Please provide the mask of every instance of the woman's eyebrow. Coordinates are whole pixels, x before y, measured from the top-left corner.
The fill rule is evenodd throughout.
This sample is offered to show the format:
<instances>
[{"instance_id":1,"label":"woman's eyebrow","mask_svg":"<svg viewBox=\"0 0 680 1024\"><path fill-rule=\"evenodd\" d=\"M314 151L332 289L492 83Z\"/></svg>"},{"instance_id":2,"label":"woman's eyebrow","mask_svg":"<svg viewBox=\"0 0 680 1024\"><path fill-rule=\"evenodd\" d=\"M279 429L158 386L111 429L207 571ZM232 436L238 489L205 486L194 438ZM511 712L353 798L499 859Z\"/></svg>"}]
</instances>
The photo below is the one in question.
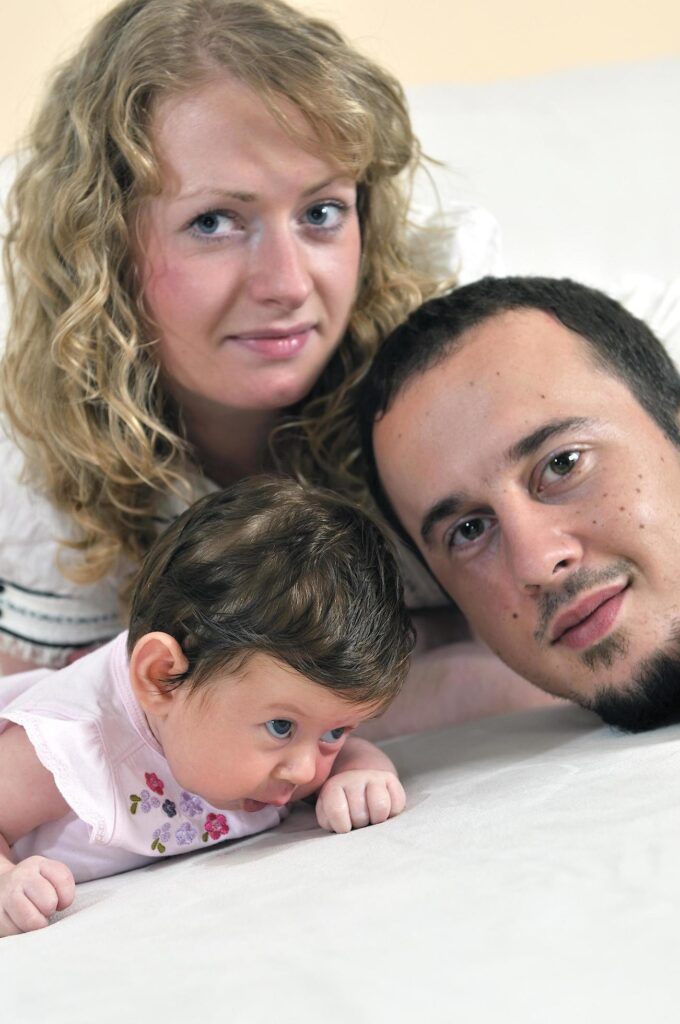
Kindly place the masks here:
<instances>
[{"instance_id":1,"label":"woman's eyebrow","mask_svg":"<svg viewBox=\"0 0 680 1024\"><path fill-rule=\"evenodd\" d=\"M558 420L553 420L540 426L511 445L505 452L504 461L509 464L515 463L526 457L535 453L549 439L555 435L572 429L592 426L596 423L595 419L584 417L571 417Z\"/></svg>"}]
</instances>

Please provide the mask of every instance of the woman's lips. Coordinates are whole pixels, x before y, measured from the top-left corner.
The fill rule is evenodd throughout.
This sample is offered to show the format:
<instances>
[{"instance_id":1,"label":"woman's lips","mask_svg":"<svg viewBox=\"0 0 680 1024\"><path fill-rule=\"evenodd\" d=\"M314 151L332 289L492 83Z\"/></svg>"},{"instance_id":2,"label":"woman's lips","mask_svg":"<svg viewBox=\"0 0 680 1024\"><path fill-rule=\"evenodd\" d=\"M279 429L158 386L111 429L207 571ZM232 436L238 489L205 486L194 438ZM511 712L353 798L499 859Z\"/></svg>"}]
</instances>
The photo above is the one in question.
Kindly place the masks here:
<instances>
[{"instance_id":1,"label":"woman's lips","mask_svg":"<svg viewBox=\"0 0 680 1024\"><path fill-rule=\"evenodd\" d=\"M293 325L288 328L272 328L255 331L247 331L227 336L226 341L237 344L268 359L283 360L294 357L305 347L316 325L309 323Z\"/></svg>"},{"instance_id":2,"label":"woman's lips","mask_svg":"<svg viewBox=\"0 0 680 1024\"><path fill-rule=\"evenodd\" d=\"M592 646L608 634L613 627L625 597L629 583L622 583L602 590L587 597L558 617L553 628L551 644L559 643L571 649L582 649Z\"/></svg>"}]
</instances>

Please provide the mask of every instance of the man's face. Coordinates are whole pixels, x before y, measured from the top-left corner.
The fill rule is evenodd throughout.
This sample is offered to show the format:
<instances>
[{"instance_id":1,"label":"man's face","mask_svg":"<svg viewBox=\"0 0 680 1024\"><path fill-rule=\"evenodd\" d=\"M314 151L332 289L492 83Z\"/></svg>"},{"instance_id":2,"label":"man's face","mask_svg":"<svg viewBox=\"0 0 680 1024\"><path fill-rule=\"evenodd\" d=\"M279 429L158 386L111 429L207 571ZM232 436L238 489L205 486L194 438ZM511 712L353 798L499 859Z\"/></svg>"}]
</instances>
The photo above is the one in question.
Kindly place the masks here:
<instances>
[{"instance_id":1,"label":"man's face","mask_svg":"<svg viewBox=\"0 0 680 1024\"><path fill-rule=\"evenodd\" d=\"M680 454L621 381L595 366L586 342L548 315L533 309L501 313L465 333L446 361L409 381L374 430L377 470L395 511L438 579L488 645L516 671L549 692L588 704L608 687L625 694L650 658L677 645L680 615Z\"/></svg>"}]
</instances>

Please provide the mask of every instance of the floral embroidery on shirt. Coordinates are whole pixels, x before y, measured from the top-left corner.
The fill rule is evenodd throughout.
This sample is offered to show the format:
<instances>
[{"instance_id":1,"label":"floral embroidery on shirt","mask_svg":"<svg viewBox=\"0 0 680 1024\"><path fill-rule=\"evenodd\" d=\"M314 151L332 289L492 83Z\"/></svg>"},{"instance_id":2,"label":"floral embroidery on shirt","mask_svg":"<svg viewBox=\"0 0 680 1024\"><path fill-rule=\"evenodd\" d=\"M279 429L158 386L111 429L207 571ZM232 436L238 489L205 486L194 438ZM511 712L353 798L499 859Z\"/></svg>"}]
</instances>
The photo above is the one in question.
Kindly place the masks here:
<instances>
[{"instance_id":1,"label":"floral embroidery on shirt","mask_svg":"<svg viewBox=\"0 0 680 1024\"><path fill-rule=\"evenodd\" d=\"M186 821L175 831L175 837L176 841L179 846L187 846L192 844L198 836L198 831L194 828L190 822Z\"/></svg>"},{"instance_id":2,"label":"floral embroidery on shirt","mask_svg":"<svg viewBox=\"0 0 680 1024\"><path fill-rule=\"evenodd\" d=\"M159 795L163 795L164 791L164 783L154 772L148 773L145 773L145 780L148 787Z\"/></svg>"},{"instance_id":3,"label":"floral embroidery on shirt","mask_svg":"<svg viewBox=\"0 0 680 1024\"><path fill-rule=\"evenodd\" d=\"M180 852L180 848L189 848L201 840L205 843L222 839L231 831L227 815L210 811L201 798L185 790L180 790L179 798L170 786L170 793L165 797L166 784L155 772L144 772L144 781L148 787L130 795L130 813L135 816L140 810L144 815L154 811L149 822L151 829L151 850L163 856L171 843L170 853ZM163 820L162 815L178 819L173 823Z\"/></svg>"},{"instance_id":4,"label":"floral embroidery on shirt","mask_svg":"<svg viewBox=\"0 0 680 1024\"><path fill-rule=\"evenodd\" d=\"M202 837L203 842L207 842L209 838L216 840L229 832L229 826L224 814L216 814L211 812L207 816L204 825L205 832Z\"/></svg>"},{"instance_id":5,"label":"floral embroidery on shirt","mask_svg":"<svg viewBox=\"0 0 680 1024\"><path fill-rule=\"evenodd\" d=\"M181 796L180 809L183 814L189 817L195 817L203 813L204 806L200 798L183 790Z\"/></svg>"},{"instance_id":6,"label":"floral embroidery on shirt","mask_svg":"<svg viewBox=\"0 0 680 1024\"><path fill-rule=\"evenodd\" d=\"M131 804L130 809L131 814L135 815L139 807L143 813L148 813L152 808L156 808L160 806L160 800L156 797L151 795L148 790L141 790L141 794L131 794L130 797Z\"/></svg>"},{"instance_id":7,"label":"floral embroidery on shirt","mask_svg":"<svg viewBox=\"0 0 680 1024\"><path fill-rule=\"evenodd\" d=\"M151 849L156 851L161 854L165 853L166 847L164 844L167 844L171 833L171 827L168 822L153 831L153 840L151 844Z\"/></svg>"}]
</instances>

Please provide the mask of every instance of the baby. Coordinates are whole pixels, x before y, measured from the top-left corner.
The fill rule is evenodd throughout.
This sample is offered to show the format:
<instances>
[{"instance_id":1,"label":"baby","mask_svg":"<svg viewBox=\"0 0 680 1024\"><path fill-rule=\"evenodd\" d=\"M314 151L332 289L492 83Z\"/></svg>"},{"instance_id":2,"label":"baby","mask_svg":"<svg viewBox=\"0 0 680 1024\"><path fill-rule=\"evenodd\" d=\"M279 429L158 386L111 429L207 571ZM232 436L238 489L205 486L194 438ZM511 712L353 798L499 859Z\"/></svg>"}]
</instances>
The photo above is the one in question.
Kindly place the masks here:
<instances>
[{"instance_id":1,"label":"baby","mask_svg":"<svg viewBox=\"0 0 680 1024\"><path fill-rule=\"evenodd\" d=\"M280 479L260 478L205 497L176 520L154 544L140 571L133 591L129 632L60 671L40 670L0 678L0 936L44 928L51 914L73 903L74 883L130 869L157 859L260 831L278 824L290 803L315 794L319 826L337 833L384 821L404 809L405 797L394 767L384 752L350 734L359 723L379 713L399 693L414 641L393 556L377 527L351 504L334 495Z\"/></svg>"}]
</instances>

